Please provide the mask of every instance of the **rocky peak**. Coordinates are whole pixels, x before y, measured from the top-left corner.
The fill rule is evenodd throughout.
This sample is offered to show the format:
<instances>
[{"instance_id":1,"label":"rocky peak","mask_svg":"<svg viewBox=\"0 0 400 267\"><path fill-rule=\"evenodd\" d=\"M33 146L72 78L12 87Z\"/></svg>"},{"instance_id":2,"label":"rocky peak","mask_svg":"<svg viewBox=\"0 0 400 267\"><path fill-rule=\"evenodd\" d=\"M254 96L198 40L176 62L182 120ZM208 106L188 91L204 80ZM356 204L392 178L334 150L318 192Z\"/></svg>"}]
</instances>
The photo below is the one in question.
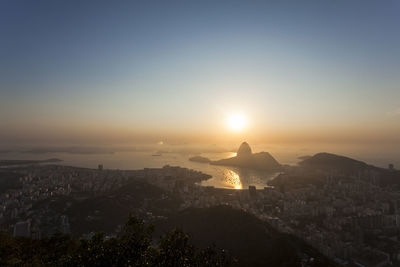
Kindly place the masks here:
<instances>
[{"instance_id":1,"label":"rocky peak","mask_svg":"<svg viewBox=\"0 0 400 267\"><path fill-rule=\"evenodd\" d=\"M248 156L252 154L252 151L248 143L247 142L243 142L240 146L237 152L237 156Z\"/></svg>"}]
</instances>

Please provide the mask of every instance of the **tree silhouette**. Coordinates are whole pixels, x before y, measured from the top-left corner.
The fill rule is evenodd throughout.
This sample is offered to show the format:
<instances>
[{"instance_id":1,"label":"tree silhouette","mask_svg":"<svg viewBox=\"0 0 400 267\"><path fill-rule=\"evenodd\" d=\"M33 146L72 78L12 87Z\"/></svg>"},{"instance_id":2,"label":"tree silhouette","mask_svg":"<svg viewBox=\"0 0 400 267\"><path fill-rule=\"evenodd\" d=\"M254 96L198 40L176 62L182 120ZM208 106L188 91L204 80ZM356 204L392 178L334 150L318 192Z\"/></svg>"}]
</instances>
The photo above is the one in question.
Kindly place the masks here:
<instances>
[{"instance_id":1,"label":"tree silhouette","mask_svg":"<svg viewBox=\"0 0 400 267\"><path fill-rule=\"evenodd\" d=\"M231 262L225 251L218 249L214 246L203 249L199 249L191 244L189 235L180 230L173 230L162 237L156 242L152 237L154 227L134 217L129 217L128 221L117 236L109 239L104 233L97 233L90 239L75 239L70 235L58 234L46 239L36 240L25 238L11 238L8 234L0 233L0 266L116 266L230 266Z\"/></svg>"}]
</instances>

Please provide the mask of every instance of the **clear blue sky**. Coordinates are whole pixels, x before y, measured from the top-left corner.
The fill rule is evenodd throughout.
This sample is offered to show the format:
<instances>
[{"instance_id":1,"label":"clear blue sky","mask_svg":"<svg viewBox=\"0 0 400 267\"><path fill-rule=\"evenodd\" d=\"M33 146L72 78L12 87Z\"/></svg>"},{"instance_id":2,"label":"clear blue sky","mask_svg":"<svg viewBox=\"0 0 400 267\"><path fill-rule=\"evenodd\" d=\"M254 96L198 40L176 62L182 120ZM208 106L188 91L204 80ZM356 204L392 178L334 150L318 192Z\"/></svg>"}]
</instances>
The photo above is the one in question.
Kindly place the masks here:
<instances>
[{"instance_id":1,"label":"clear blue sky","mask_svg":"<svg viewBox=\"0 0 400 267\"><path fill-rule=\"evenodd\" d=\"M295 138L353 140L352 132L367 135L366 140L395 140L400 133L400 1L53 1L4 1L0 1L0 137L2 141L88 139L95 135L100 139L114 141L148 137L155 140L166 138L202 135L205 139L228 134L224 123L225 117L237 112L245 114L248 120L248 130L255 139L270 138L274 140Z\"/></svg>"}]
</instances>

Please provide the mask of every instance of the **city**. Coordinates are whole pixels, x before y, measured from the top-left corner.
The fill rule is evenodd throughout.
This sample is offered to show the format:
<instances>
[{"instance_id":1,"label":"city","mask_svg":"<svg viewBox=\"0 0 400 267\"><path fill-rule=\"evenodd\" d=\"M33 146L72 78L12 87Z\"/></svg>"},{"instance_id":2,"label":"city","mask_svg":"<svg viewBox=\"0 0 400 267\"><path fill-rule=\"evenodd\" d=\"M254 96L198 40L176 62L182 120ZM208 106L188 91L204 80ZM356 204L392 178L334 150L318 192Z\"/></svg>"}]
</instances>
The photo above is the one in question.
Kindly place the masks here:
<instances>
[{"instance_id":1,"label":"city","mask_svg":"<svg viewBox=\"0 0 400 267\"><path fill-rule=\"evenodd\" d=\"M135 266L166 267L289 267L393 267L400 264L400 2L369 0L289 0L285 1L257 0L128 1L86 0L53 1L1 0L0 5L0 266L130 267Z\"/></svg>"},{"instance_id":2,"label":"city","mask_svg":"<svg viewBox=\"0 0 400 267\"><path fill-rule=\"evenodd\" d=\"M68 210L73 208L74 202L101 196L121 188L133 182L141 182L162 189L162 194L147 194L143 202L136 206L131 211L147 221L165 218L175 210L183 210L189 208L205 208L224 205L247 212L266 222L281 232L297 236L329 258L341 265L357 263L367 266L383 266L390 263L398 263L400 259L400 241L398 237L400 226L400 211L398 205L400 198L400 192L397 186L381 187L379 173L365 170L352 175L340 174L339 170L335 172L312 172L299 167L289 167L270 183L274 185L257 190L254 186L241 190L199 186L200 181L210 179L209 175L179 167L166 166L160 169L146 169L134 171L114 170L103 169L101 164L97 170L51 165L33 165L26 167L15 167L3 168L2 171L12 172L19 177L20 189L11 189L1 194L1 225L3 229L9 229L16 237L21 236L39 239L44 236L58 232L71 233L71 228L89 239L91 232L84 232L76 226L69 225L78 222ZM92 225L97 221L103 223L102 211L92 208L84 219ZM61 198L62 204L44 206L42 202L57 203ZM172 202L161 209L157 202L168 202ZM306 179L317 174L319 179ZM116 228L107 234L111 234L117 232ZM85 213L80 206L81 216ZM391 165L391 171L396 172Z\"/></svg>"}]
</instances>

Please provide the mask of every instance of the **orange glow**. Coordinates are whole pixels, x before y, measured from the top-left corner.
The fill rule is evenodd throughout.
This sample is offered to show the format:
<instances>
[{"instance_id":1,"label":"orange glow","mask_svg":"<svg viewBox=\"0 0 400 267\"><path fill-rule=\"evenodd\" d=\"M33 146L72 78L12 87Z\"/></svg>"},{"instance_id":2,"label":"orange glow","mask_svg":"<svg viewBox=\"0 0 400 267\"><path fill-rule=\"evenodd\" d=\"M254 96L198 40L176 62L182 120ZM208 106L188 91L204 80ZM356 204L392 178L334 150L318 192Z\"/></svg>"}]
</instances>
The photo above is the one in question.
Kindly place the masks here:
<instances>
[{"instance_id":1,"label":"orange glow","mask_svg":"<svg viewBox=\"0 0 400 267\"><path fill-rule=\"evenodd\" d=\"M227 120L228 125L232 131L239 131L243 130L246 126L246 119L244 115L242 114L230 114Z\"/></svg>"},{"instance_id":2,"label":"orange glow","mask_svg":"<svg viewBox=\"0 0 400 267\"><path fill-rule=\"evenodd\" d=\"M241 182L240 177L237 173L232 170L226 169L225 171L224 169L224 174L227 184L231 187L235 189L243 189L242 183Z\"/></svg>"}]
</instances>

